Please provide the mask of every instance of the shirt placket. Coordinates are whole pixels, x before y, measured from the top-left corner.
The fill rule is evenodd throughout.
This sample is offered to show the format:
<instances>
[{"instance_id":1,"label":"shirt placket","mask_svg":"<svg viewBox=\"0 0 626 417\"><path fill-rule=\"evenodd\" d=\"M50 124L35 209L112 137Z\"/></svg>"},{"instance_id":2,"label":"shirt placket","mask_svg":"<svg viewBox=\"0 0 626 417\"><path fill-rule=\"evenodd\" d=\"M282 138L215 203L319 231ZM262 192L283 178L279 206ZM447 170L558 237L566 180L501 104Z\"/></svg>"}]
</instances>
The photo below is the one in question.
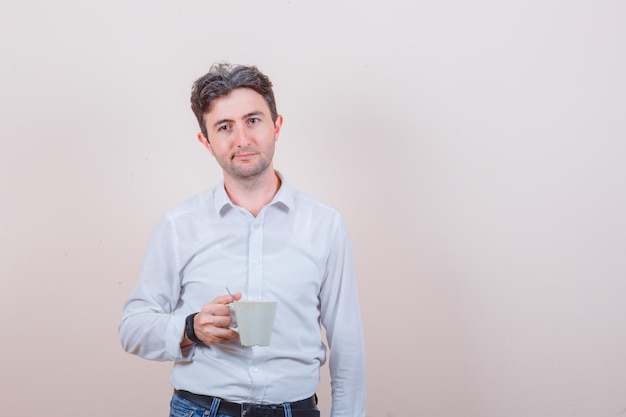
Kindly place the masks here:
<instances>
[{"instance_id":1,"label":"shirt placket","mask_svg":"<svg viewBox=\"0 0 626 417\"><path fill-rule=\"evenodd\" d=\"M254 219L250 226L248 248L248 293L246 298L250 300L260 300L263 296L262 262L263 242L263 216L264 210L262 213Z\"/></svg>"},{"instance_id":2,"label":"shirt placket","mask_svg":"<svg viewBox=\"0 0 626 417\"><path fill-rule=\"evenodd\" d=\"M263 222L265 210L262 210L260 214L254 219L250 226L248 252L248 290L247 299L254 300L259 300L263 298L263 277L262 273L263 267ZM251 399L260 399L263 395L265 383L265 375L262 367L265 348L257 346L249 347L252 351L252 360L249 367L249 374L251 381L251 390L250 395Z\"/></svg>"}]
</instances>

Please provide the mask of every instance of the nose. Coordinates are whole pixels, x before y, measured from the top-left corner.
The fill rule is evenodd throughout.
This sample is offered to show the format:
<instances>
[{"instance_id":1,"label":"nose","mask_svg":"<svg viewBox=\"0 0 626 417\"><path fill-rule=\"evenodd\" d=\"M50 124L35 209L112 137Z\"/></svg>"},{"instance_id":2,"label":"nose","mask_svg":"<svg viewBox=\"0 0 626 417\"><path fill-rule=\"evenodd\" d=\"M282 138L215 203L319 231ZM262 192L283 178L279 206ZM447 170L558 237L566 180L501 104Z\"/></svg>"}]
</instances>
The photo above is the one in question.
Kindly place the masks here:
<instances>
[{"instance_id":1,"label":"nose","mask_svg":"<svg viewBox=\"0 0 626 417\"><path fill-rule=\"evenodd\" d=\"M236 131L237 136L236 137L236 142L237 146L241 147L245 147L246 146L250 143L250 139L249 132L247 132L245 126L238 126L238 128Z\"/></svg>"}]
</instances>

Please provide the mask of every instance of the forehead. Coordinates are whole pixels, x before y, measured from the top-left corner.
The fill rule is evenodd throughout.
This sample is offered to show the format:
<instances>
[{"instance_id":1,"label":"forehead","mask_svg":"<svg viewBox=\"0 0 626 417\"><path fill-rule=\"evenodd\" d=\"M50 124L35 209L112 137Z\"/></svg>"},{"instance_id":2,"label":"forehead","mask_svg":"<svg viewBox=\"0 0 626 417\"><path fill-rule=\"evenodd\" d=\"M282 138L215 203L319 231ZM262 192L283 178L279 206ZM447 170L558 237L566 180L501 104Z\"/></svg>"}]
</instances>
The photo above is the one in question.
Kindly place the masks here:
<instances>
[{"instance_id":1,"label":"forehead","mask_svg":"<svg viewBox=\"0 0 626 417\"><path fill-rule=\"evenodd\" d=\"M226 119L237 119L253 112L261 112L269 115L270 111L269 107L264 99L260 94L253 90L248 88L238 88L225 95L213 100L205 115L205 120Z\"/></svg>"}]
</instances>

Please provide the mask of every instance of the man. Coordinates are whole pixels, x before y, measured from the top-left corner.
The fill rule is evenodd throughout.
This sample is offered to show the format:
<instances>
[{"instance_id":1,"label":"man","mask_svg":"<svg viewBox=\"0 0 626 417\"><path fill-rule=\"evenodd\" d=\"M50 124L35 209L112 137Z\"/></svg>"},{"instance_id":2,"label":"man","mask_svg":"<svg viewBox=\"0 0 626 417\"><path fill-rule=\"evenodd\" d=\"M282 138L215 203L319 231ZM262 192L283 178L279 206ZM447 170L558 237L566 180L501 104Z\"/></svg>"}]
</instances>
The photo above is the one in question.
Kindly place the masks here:
<instances>
[{"instance_id":1,"label":"man","mask_svg":"<svg viewBox=\"0 0 626 417\"><path fill-rule=\"evenodd\" d=\"M255 67L216 64L192 86L191 104L200 126L199 140L223 169L223 181L166 213L158 222L152 235L137 285L126 302L119 330L122 346L126 351L148 359L175 361L170 380L174 388L170 417L262 415L296 417L318 416L315 392L326 356L320 323L325 327L330 354L329 368L332 380L332 417L364 417L366 396L364 345L352 249L344 222L336 211L289 186L273 166L274 149L284 120L277 112L271 81ZM237 333L229 328L232 322L228 304L241 298L277 300L278 304L270 346L241 347ZM237 291L231 298L226 289Z\"/></svg>"}]
</instances>

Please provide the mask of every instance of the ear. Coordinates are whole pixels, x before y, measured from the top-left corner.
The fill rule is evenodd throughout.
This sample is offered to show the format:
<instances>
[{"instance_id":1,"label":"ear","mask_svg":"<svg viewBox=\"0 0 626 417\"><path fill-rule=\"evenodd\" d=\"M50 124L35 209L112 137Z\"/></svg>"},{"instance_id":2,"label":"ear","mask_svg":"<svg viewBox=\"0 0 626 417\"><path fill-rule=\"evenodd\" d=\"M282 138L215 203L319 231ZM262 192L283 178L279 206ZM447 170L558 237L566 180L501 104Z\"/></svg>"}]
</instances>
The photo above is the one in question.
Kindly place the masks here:
<instances>
[{"instance_id":1,"label":"ear","mask_svg":"<svg viewBox=\"0 0 626 417\"><path fill-rule=\"evenodd\" d=\"M275 123L275 141L277 141L282 127L283 121L283 117L282 115L278 115L276 120Z\"/></svg>"},{"instance_id":2,"label":"ear","mask_svg":"<svg viewBox=\"0 0 626 417\"><path fill-rule=\"evenodd\" d=\"M213 157L214 155L214 154L211 146L209 141L208 140L203 134L204 133L200 132L197 135L197 137L199 141L209 152Z\"/></svg>"}]
</instances>

